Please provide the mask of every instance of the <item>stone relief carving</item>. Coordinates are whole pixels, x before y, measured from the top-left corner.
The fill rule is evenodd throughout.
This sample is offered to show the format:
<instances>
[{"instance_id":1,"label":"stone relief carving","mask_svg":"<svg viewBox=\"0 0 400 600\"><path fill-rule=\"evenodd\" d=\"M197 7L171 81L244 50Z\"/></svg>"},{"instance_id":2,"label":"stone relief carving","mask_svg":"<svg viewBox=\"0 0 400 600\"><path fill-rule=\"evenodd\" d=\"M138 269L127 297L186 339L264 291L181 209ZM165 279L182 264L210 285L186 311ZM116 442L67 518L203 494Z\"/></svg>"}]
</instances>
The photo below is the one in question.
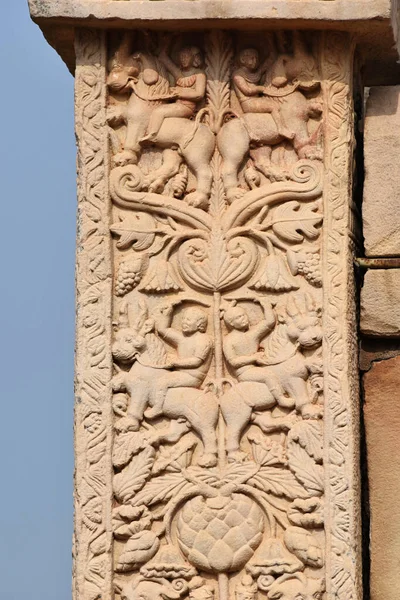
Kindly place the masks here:
<instances>
[{"instance_id":1,"label":"stone relief carving","mask_svg":"<svg viewBox=\"0 0 400 600\"><path fill-rule=\"evenodd\" d=\"M345 503L351 502L351 484L341 452L347 441L346 401L339 395L344 334L335 320L347 277L336 261L348 227L341 212L330 209L343 203L344 186L339 150L350 138L341 125L348 112L348 70L333 37L281 32L266 34L212 32L180 35L140 32L113 33L109 38L107 64L101 40L83 36L79 46L83 62L77 83L82 116L77 128L85 174L80 200L87 211L82 218L85 252L80 319L85 330L83 364L78 426L84 428L86 449L76 476L85 478L76 514L85 531L77 567L77 589L85 600L100 598L230 600L357 598L349 564L353 558ZM327 409L336 434L327 451L324 431ZM327 493L333 515L325 532ZM326 352L335 357L335 367L326 372ZM335 273L330 279L322 268L322 257ZM106 128L109 136L109 162L104 152ZM325 43L333 57L320 59ZM113 274L110 278L110 233L112 240ZM107 203L107 184L113 205L110 213ZM323 186L323 163L330 181ZM326 233L326 214L334 235Z\"/></svg>"},{"instance_id":2,"label":"stone relief carving","mask_svg":"<svg viewBox=\"0 0 400 600\"><path fill-rule=\"evenodd\" d=\"M111 229L115 245L113 375L114 440L113 451L115 505L113 511L115 589L121 598L231 598L322 598L324 591L322 425L323 418L320 239L322 219L321 140L322 107L320 78L311 46L297 33L276 35L259 49L219 31L187 41L183 38L154 34L124 34L112 45L108 78L108 120L112 152L110 186L114 207Z\"/></svg>"},{"instance_id":3,"label":"stone relief carving","mask_svg":"<svg viewBox=\"0 0 400 600\"><path fill-rule=\"evenodd\" d=\"M112 493L112 477L110 461L111 432L110 421L112 362L110 343L111 335L112 272L111 263L111 248L108 219L110 203L107 181L107 163L105 151L107 137L106 126L105 64L106 60L104 38L97 31L79 31L76 38L77 67L75 89L76 109L76 131L78 146L78 217L80 225L77 238L77 261L76 271L77 287L76 402L75 409L76 457L75 486L74 579L73 592L74 598L97 599L112 589L112 574L108 565L111 561L112 533L108 524L112 515L108 499Z\"/></svg>"}]
</instances>

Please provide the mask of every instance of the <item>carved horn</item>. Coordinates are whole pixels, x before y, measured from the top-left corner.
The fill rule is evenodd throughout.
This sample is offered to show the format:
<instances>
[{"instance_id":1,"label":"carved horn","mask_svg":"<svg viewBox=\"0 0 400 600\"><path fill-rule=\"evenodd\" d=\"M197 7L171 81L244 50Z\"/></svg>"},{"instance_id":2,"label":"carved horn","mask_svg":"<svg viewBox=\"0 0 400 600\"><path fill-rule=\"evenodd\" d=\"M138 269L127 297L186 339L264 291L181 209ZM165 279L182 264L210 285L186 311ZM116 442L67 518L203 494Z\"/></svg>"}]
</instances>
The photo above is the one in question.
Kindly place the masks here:
<instances>
[{"instance_id":1,"label":"carved horn","mask_svg":"<svg viewBox=\"0 0 400 600\"><path fill-rule=\"evenodd\" d=\"M304 295L305 300L305 304L307 312L315 312L315 303L313 298L312 295L307 292Z\"/></svg>"},{"instance_id":2,"label":"carved horn","mask_svg":"<svg viewBox=\"0 0 400 600\"><path fill-rule=\"evenodd\" d=\"M123 302L120 307L119 311L118 328L121 329L129 328L129 323L128 306L127 302Z\"/></svg>"},{"instance_id":3,"label":"carved horn","mask_svg":"<svg viewBox=\"0 0 400 600\"><path fill-rule=\"evenodd\" d=\"M289 316L293 318L299 314L299 309L296 302L294 298L290 296L287 301L286 307L286 311Z\"/></svg>"},{"instance_id":4,"label":"carved horn","mask_svg":"<svg viewBox=\"0 0 400 600\"><path fill-rule=\"evenodd\" d=\"M118 48L115 53L112 63L112 67L122 66L126 65L132 52L132 33L127 31L123 33L121 42Z\"/></svg>"}]
</instances>

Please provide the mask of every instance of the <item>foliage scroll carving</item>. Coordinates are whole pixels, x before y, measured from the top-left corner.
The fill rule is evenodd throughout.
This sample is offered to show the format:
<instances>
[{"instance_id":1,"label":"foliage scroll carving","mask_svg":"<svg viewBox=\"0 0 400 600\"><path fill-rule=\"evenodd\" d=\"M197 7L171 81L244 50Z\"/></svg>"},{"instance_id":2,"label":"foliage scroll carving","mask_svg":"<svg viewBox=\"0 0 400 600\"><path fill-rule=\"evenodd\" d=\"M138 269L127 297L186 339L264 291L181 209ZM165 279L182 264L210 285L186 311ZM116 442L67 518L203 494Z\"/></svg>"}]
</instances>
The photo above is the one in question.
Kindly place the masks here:
<instances>
[{"instance_id":1,"label":"foliage scroll carving","mask_svg":"<svg viewBox=\"0 0 400 600\"><path fill-rule=\"evenodd\" d=\"M105 389L95 380L103 399L112 387L108 414L97 431L113 463L96 472L105 486L98 494L113 494L112 506L97 508L105 543L103 558L112 561L113 581L104 582L104 600L110 592L122 600L151 599L324 600L346 597L339 594L341 570L332 585L332 557L342 560L336 541L331 546L333 528L327 533L325 498L331 498L334 475L326 444L326 421L336 410L324 362L333 350L329 319L336 289L327 304L326 293L333 284L321 261L332 260L335 249L326 244L326 219L332 220L330 204L347 202L342 189L334 197L337 142L331 126L349 113L346 59L335 50L338 63L327 60L321 34L305 35L296 31L254 35L213 31L177 35L143 32L113 32L108 39L107 73L96 76L106 97L105 112L92 110L94 120L105 117L100 129L108 134L108 161L101 153L87 160L91 167L98 162L103 175L86 176L95 185L106 186L113 206L92 223L105 225L110 214L109 232L94 225L90 241L112 245L112 281L96 245L95 253L102 276L89 288L92 305L87 318L87 358L93 348L92 369L103 369ZM105 323L109 308L102 285L112 285L112 317ZM337 100L344 89L344 105ZM82 71L82 82L91 78ZM113 439L108 438L112 422Z\"/></svg>"}]
</instances>

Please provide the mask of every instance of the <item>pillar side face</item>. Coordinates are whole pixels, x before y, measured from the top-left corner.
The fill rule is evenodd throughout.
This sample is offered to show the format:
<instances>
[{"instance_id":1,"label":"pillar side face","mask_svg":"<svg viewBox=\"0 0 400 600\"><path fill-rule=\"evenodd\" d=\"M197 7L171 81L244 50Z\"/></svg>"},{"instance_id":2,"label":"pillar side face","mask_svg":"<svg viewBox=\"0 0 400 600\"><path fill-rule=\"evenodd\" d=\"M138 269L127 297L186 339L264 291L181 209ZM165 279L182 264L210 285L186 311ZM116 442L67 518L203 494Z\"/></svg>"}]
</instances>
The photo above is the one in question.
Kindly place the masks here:
<instances>
[{"instance_id":1,"label":"pillar side face","mask_svg":"<svg viewBox=\"0 0 400 600\"><path fill-rule=\"evenodd\" d=\"M200 600L360 599L358 480L358 398L355 343L356 328L352 274L353 44L347 34L207 30L176 35L160 32L79 30L76 40L76 126L78 145L77 355L76 454L75 600L161 598Z\"/></svg>"}]
</instances>

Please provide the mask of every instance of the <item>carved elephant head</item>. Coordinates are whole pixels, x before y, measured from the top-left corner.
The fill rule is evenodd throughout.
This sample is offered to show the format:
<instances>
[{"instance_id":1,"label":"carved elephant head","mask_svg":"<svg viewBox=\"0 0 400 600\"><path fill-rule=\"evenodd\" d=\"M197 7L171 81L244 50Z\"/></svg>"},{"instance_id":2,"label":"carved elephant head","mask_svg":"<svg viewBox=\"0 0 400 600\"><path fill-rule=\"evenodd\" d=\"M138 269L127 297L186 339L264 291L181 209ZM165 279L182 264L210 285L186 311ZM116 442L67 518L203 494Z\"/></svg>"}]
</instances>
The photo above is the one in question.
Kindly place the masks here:
<instances>
[{"instance_id":1,"label":"carved elephant head","mask_svg":"<svg viewBox=\"0 0 400 600\"><path fill-rule=\"evenodd\" d=\"M278 578L271 586L267 596L269 600L322 600L322 595L325 589L324 580L308 578L302 573L298 573L294 574L286 574Z\"/></svg>"},{"instance_id":2,"label":"carved elephant head","mask_svg":"<svg viewBox=\"0 0 400 600\"><path fill-rule=\"evenodd\" d=\"M134 582L115 583L116 591L120 594L121 600L178 600L187 592L188 588L187 586L175 586L180 589L175 589L174 584L163 578L161 579L145 579L141 577Z\"/></svg>"}]
</instances>

